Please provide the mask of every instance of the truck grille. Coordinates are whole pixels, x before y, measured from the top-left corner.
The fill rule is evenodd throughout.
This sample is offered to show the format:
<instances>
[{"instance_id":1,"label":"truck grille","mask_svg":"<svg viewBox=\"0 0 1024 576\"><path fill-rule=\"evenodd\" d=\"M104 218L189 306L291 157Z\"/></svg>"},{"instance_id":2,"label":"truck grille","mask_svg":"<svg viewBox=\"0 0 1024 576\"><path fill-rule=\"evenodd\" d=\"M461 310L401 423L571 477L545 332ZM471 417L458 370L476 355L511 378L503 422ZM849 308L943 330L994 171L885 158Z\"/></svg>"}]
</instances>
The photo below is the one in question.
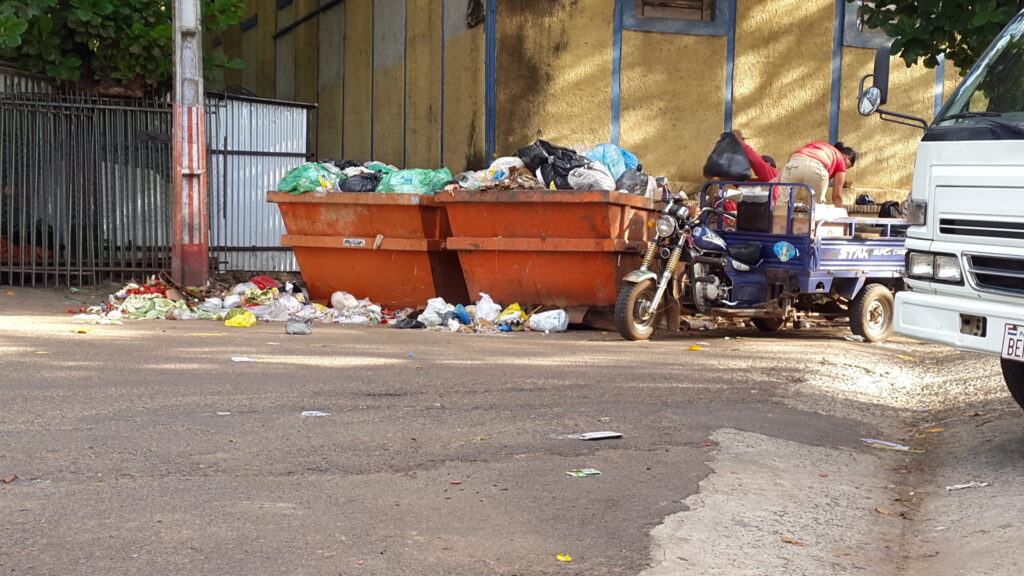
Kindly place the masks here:
<instances>
[{"instance_id":1,"label":"truck grille","mask_svg":"<svg viewBox=\"0 0 1024 576\"><path fill-rule=\"evenodd\" d=\"M983 220L973 220L958 218L940 218L939 223L940 234L952 235L1010 239L1024 239L1024 224L1018 223Z\"/></svg>"},{"instance_id":2,"label":"truck grille","mask_svg":"<svg viewBox=\"0 0 1024 576\"><path fill-rule=\"evenodd\" d=\"M992 292L1024 296L1024 259L975 254L964 254L964 259L968 273L973 280L978 290Z\"/></svg>"}]
</instances>

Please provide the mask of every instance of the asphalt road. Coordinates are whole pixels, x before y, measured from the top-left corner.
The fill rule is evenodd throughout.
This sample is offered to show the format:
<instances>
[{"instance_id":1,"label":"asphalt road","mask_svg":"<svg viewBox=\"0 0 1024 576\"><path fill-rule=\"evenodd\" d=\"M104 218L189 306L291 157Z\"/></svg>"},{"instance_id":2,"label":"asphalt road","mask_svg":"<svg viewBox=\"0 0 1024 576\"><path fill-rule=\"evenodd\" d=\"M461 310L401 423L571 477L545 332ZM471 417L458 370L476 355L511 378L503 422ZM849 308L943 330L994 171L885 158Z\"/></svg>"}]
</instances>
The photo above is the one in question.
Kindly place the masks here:
<instances>
[{"instance_id":1,"label":"asphalt road","mask_svg":"<svg viewBox=\"0 0 1024 576\"><path fill-rule=\"evenodd\" d=\"M463 575L609 574L1021 574L1024 561L1017 549L1005 546L988 572L942 572L955 565L948 547L958 538L977 543L976 557L992 556L993 538L1011 544L1021 497L1012 482L1024 476L1024 418L1002 389L993 360L899 339L887 347L847 341L847 329L825 327L766 336L751 329L715 330L629 344L613 333L577 330L562 334L465 334L317 324L311 336L288 336L280 323L235 330L213 322L134 321L122 326L73 325L63 308L91 295L0 287L0 476L18 476L0 488L0 574L440 574ZM924 454L889 451L863 445L861 437L914 443ZM948 493L938 484L977 475L995 485ZM608 430L620 432L622 439L581 441L573 434ZM601 470L601 478L576 478L566 472L586 467Z\"/></svg>"}]
</instances>

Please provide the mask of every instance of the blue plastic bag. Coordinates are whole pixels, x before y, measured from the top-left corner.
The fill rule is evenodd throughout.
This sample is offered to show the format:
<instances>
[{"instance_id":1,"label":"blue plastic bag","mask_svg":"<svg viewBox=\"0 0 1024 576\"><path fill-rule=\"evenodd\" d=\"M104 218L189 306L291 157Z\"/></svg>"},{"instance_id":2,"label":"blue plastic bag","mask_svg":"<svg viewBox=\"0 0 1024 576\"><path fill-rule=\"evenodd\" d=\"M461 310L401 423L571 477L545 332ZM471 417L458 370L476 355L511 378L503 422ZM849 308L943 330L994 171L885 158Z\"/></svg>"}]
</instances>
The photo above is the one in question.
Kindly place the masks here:
<instances>
[{"instance_id":1,"label":"blue plastic bag","mask_svg":"<svg viewBox=\"0 0 1024 576\"><path fill-rule=\"evenodd\" d=\"M586 154L587 158L593 161L602 163L610 170L615 180L618 180L626 170L637 169L640 164L638 158L628 151L616 145L607 143L597 145Z\"/></svg>"}]
</instances>

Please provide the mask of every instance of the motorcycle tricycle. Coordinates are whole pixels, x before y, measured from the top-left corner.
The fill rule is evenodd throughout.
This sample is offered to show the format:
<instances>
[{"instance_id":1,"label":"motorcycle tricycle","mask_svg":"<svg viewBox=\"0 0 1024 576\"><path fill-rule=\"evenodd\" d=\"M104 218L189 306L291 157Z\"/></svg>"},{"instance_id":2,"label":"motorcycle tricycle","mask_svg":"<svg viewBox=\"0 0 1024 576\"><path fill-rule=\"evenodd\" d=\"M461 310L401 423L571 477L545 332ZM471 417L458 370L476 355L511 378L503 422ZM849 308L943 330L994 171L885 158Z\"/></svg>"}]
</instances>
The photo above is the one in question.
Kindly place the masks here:
<instances>
[{"instance_id":1,"label":"motorcycle tricycle","mask_svg":"<svg viewBox=\"0 0 1024 576\"><path fill-rule=\"evenodd\" d=\"M830 318L849 317L851 330L867 341L882 341L892 334L893 293L903 288L904 240L899 234L906 224L900 219L870 217L850 217L843 213L822 218L828 207L816 207L808 188L802 184L761 184L710 182L702 186L700 207L692 207L685 196L672 195L655 223L656 238L648 245L640 268L626 275L616 303L615 324L622 337L632 340L648 339L661 324L671 331L678 330L682 313L748 319L762 331L773 332L792 322L798 326L809 316ZM760 190L762 198L775 187L786 193L781 201L787 202L787 210L773 219L769 202L739 202L738 212L729 212L708 201L708 190L717 186L721 199L729 189ZM807 188L808 206L794 202L794 190Z\"/></svg>"}]
</instances>

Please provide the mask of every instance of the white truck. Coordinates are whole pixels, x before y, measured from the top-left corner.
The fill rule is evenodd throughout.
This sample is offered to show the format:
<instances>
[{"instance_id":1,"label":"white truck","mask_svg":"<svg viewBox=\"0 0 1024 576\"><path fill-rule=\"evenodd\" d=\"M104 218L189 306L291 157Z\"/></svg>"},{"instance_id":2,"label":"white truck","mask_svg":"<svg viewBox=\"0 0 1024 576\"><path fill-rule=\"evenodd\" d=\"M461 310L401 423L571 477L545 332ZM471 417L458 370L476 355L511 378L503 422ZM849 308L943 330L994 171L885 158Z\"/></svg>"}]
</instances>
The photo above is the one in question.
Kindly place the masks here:
<instances>
[{"instance_id":1,"label":"white truck","mask_svg":"<svg viewBox=\"0 0 1024 576\"><path fill-rule=\"evenodd\" d=\"M999 34L930 124L918 118L881 109L887 98L889 50L883 47L876 58L874 74L862 78L858 104L861 115L877 113L885 120L920 126L926 129L918 150L911 193L907 207L906 289L895 296L895 331L900 334L961 349L1000 355L1003 377L1014 399L1024 408L1024 10ZM864 88L868 78L873 78L872 87Z\"/></svg>"}]
</instances>

